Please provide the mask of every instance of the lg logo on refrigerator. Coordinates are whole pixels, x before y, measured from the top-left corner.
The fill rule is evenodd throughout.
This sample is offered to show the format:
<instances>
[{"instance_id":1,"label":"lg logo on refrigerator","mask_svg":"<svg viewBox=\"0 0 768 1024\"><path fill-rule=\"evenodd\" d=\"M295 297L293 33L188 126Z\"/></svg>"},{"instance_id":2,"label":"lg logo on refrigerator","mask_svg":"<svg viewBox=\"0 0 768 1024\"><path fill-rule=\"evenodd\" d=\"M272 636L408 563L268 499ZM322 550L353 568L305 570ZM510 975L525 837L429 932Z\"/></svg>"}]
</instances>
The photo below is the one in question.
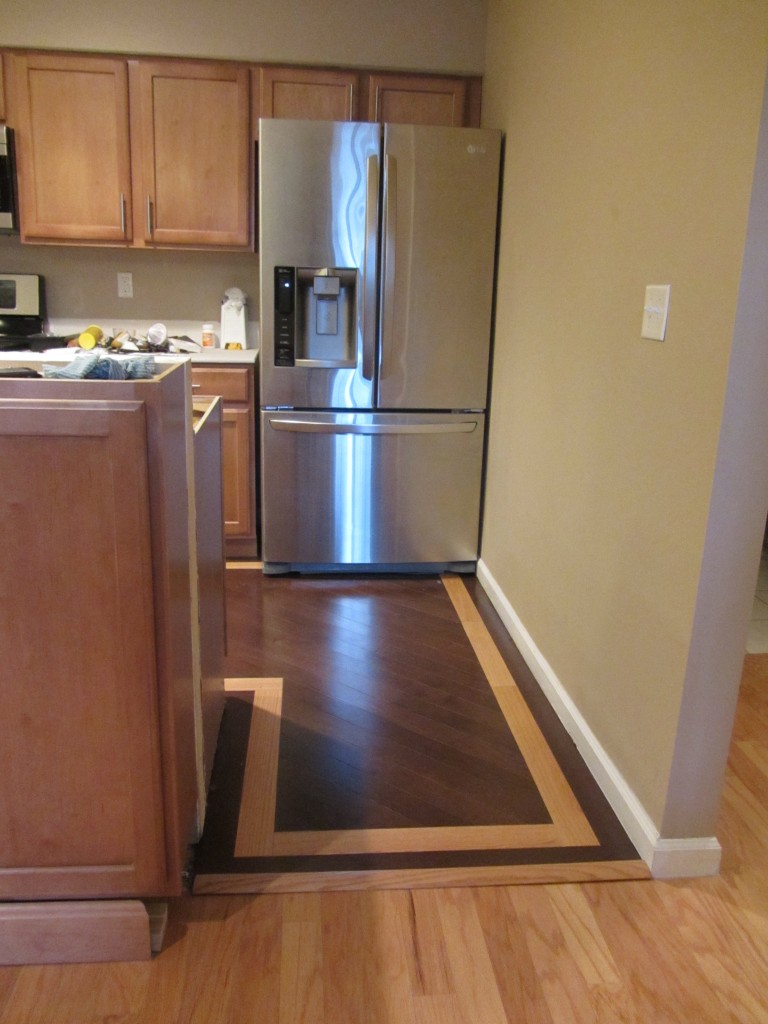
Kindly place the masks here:
<instances>
[{"instance_id":1,"label":"lg logo on refrigerator","mask_svg":"<svg viewBox=\"0 0 768 1024\"><path fill-rule=\"evenodd\" d=\"M472 155L477 154L486 154L486 146L480 145L471 144L467 146L467 152Z\"/></svg>"}]
</instances>

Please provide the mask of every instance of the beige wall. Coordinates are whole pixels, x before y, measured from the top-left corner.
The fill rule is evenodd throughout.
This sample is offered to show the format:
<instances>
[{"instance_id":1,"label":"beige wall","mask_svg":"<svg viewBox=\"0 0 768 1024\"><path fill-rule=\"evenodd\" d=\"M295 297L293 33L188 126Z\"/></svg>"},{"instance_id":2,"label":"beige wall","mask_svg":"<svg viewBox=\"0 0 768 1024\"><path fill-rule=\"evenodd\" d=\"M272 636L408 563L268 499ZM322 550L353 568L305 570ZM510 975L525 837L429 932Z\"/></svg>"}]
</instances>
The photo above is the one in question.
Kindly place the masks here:
<instances>
[{"instance_id":1,"label":"beige wall","mask_svg":"<svg viewBox=\"0 0 768 1024\"><path fill-rule=\"evenodd\" d=\"M768 5L737 0L647 0L642 4L614 4L600 0L490 0L483 122L506 131L506 148L495 354L483 560L559 680L658 828L664 819L689 658L735 318L768 47ZM639 338L645 285L671 283L669 326L664 344ZM709 809L686 826L702 835L714 826Z\"/></svg>"},{"instance_id":2,"label":"beige wall","mask_svg":"<svg viewBox=\"0 0 768 1024\"><path fill-rule=\"evenodd\" d=\"M183 3L163 3L156 0L68 0L67 4L54 0L6 0L0 7L0 40L4 46L26 46L211 57L260 61L354 65L477 74L483 69L486 0L326 0L322 3L300 0L187 0Z\"/></svg>"},{"instance_id":3,"label":"beige wall","mask_svg":"<svg viewBox=\"0 0 768 1024\"><path fill-rule=\"evenodd\" d=\"M92 321L107 327L130 328L138 321L219 321L224 290L230 287L239 287L248 297L249 319L258 320L258 257L252 253L177 252L112 248L22 245L16 237L0 236L0 272L41 273L45 282L47 312L50 318ZM133 299L117 298L117 272L130 272L133 276Z\"/></svg>"}]
</instances>

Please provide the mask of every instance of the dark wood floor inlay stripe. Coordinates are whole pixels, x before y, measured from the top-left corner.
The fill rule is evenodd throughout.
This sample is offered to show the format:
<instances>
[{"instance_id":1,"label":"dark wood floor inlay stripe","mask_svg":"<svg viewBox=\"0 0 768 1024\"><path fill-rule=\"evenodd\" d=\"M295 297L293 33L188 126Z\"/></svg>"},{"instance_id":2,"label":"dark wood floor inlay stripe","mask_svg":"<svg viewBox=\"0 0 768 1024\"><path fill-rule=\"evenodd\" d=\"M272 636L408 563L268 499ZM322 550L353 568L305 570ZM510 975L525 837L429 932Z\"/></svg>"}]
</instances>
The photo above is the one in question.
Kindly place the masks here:
<instances>
[{"instance_id":1,"label":"dark wood floor inlay stripe","mask_svg":"<svg viewBox=\"0 0 768 1024\"><path fill-rule=\"evenodd\" d=\"M347 885L360 874L378 875L441 870L495 872L531 865L623 861L634 878L645 870L590 778L577 770L575 792L562 770L565 746L561 734L553 752L511 670L509 656L488 631L489 613L458 577L269 578L257 571L228 573L229 674L232 688L222 725L204 835L197 854L195 891L234 891L225 876L235 873L254 888L279 886L282 876L306 879L317 873L344 873ZM585 791L598 811L582 811Z\"/></svg>"}]
</instances>

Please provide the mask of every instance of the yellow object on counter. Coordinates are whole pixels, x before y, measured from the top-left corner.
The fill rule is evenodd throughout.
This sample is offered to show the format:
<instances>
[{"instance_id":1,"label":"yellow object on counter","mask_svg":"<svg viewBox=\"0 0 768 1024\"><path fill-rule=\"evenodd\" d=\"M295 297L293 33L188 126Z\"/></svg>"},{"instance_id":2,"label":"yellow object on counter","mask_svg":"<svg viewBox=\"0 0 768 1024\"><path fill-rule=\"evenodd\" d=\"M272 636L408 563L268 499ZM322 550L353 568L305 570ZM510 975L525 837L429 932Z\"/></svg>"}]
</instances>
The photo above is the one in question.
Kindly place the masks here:
<instances>
[{"instance_id":1,"label":"yellow object on counter","mask_svg":"<svg viewBox=\"0 0 768 1024\"><path fill-rule=\"evenodd\" d=\"M242 350L243 347L241 343L237 342L227 342L225 345L225 349L230 350Z\"/></svg>"},{"instance_id":2,"label":"yellow object on counter","mask_svg":"<svg viewBox=\"0 0 768 1024\"><path fill-rule=\"evenodd\" d=\"M97 325L90 325L79 335L78 342L79 347L86 349L91 349L102 342L104 338L104 331Z\"/></svg>"}]
</instances>

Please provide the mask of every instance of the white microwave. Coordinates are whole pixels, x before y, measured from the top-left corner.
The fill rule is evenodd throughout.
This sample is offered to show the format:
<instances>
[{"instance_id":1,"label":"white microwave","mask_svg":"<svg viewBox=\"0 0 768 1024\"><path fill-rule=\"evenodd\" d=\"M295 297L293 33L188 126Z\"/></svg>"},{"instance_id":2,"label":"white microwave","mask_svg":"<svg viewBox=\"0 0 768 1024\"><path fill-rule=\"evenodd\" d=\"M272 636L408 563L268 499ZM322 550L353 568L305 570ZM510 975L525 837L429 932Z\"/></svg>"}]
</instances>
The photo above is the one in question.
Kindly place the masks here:
<instances>
[{"instance_id":1,"label":"white microwave","mask_svg":"<svg viewBox=\"0 0 768 1024\"><path fill-rule=\"evenodd\" d=\"M44 316L42 294L41 279L40 275L30 274L6 274L0 273L0 318L12 316L39 317Z\"/></svg>"}]
</instances>

